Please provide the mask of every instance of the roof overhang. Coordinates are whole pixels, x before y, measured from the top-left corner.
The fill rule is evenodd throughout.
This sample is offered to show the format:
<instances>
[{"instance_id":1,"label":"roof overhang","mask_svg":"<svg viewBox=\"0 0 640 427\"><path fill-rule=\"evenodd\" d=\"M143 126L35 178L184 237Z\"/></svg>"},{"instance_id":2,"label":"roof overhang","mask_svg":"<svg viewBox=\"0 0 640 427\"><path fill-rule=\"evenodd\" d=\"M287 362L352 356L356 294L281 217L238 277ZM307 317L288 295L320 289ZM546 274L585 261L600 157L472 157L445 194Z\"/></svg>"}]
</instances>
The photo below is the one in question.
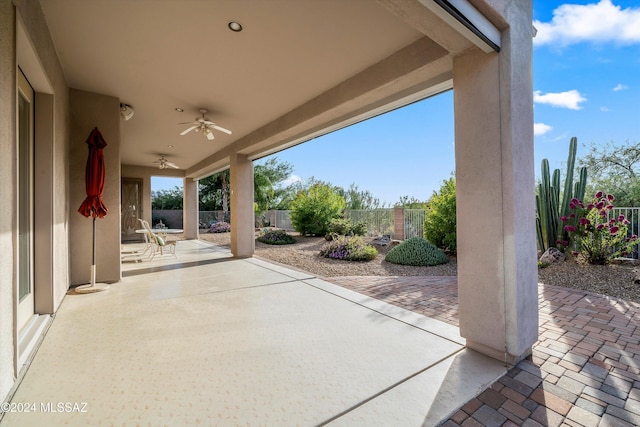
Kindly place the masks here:
<instances>
[{"instance_id":1,"label":"roof overhang","mask_svg":"<svg viewBox=\"0 0 640 427\"><path fill-rule=\"evenodd\" d=\"M385 112L452 88L453 57L474 45L489 53L499 49L500 33L482 13L466 0L365 0L333 1L318 0L292 1L284 7L278 2L184 0L179 2L150 0L127 1L123 0L40 0L67 82L72 88L113 96L134 108L135 116L121 123L121 163L149 167L161 153L183 168L188 178L198 179L228 167L231 153L240 153L254 160ZM210 119L233 131L233 135L217 134L213 143L194 133L178 136L184 126L177 123L192 120L199 108L208 108ZM231 32L226 24L236 20L244 26L242 32ZM185 113L175 112L176 106L185 109ZM488 4L474 0L485 9Z\"/></svg>"}]
</instances>

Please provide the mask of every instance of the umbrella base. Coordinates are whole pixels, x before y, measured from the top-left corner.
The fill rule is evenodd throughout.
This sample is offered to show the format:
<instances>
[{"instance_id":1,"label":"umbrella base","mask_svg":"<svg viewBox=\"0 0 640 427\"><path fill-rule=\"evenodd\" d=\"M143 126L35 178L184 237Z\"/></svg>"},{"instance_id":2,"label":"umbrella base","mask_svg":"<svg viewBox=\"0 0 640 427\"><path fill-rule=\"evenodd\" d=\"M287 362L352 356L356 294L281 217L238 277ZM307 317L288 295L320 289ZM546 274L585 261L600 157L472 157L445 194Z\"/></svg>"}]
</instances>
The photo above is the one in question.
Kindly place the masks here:
<instances>
[{"instance_id":1,"label":"umbrella base","mask_svg":"<svg viewBox=\"0 0 640 427\"><path fill-rule=\"evenodd\" d=\"M93 283L95 284L91 284L83 285L79 286L74 289L76 293L92 293L104 291L108 289L109 289L110 285L105 283Z\"/></svg>"},{"instance_id":2,"label":"umbrella base","mask_svg":"<svg viewBox=\"0 0 640 427\"><path fill-rule=\"evenodd\" d=\"M96 283L96 272L95 263L91 266L90 271L91 280L90 284L84 285L79 286L75 288L75 293L92 293L104 291L108 289L110 285L105 283Z\"/></svg>"}]
</instances>

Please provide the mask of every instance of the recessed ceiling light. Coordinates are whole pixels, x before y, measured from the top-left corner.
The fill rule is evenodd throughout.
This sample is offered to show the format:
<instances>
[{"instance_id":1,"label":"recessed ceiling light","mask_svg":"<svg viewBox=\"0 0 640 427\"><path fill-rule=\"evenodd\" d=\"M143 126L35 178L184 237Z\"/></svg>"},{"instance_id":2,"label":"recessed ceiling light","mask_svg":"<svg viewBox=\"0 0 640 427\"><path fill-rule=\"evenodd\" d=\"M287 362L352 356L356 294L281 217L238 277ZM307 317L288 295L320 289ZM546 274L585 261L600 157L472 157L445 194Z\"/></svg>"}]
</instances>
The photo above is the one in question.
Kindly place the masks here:
<instances>
[{"instance_id":1,"label":"recessed ceiling light","mask_svg":"<svg viewBox=\"0 0 640 427\"><path fill-rule=\"evenodd\" d=\"M174 145L168 145L168 148L174 148Z\"/></svg>"},{"instance_id":2,"label":"recessed ceiling light","mask_svg":"<svg viewBox=\"0 0 640 427\"><path fill-rule=\"evenodd\" d=\"M228 23L229 30L230 29L235 32L239 32L242 31L243 28L241 24L235 21L232 21Z\"/></svg>"},{"instance_id":3,"label":"recessed ceiling light","mask_svg":"<svg viewBox=\"0 0 640 427\"><path fill-rule=\"evenodd\" d=\"M185 110L179 107L177 107L176 106L175 111L179 112L183 112Z\"/></svg>"}]
</instances>

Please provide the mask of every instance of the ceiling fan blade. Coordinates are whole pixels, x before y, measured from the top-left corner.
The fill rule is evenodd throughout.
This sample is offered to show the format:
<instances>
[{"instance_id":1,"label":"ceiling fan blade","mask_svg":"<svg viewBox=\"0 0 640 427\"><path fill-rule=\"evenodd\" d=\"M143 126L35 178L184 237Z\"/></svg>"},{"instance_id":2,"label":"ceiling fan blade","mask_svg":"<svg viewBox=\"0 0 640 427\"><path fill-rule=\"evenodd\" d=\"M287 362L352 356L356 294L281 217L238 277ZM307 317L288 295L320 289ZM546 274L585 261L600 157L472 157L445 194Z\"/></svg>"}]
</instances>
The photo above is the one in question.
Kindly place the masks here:
<instances>
[{"instance_id":1,"label":"ceiling fan blade","mask_svg":"<svg viewBox=\"0 0 640 427\"><path fill-rule=\"evenodd\" d=\"M166 164L164 165L175 169L179 169L179 166L178 166L171 162L166 161L164 164Z\"/></svg>"},{"instance_id":2,"label":"ceiling fan blade","mask_svg":"<svg viewBox=\"0 0 640 427\"><path fill-rule=\"evenodd\" d=\"M181 132L180 135L184 135L191 131L192 130L197 128L198 126L199 125L194 125Z\"/></svg>"},{"instance_id":3,"label":"ceiling fan blade","mask_svg":"<svg viewBox=\"0 0 640 427\"><path fill-rule=\"evenodd\" d=\"M228 135L232 134L232 131L229 130L214 124L211 127L225 133L230 134Z\"/></svg>"},{"instance_id":4,"label":"ceiling fan blade","mask_svg":"<svg viewBox=\"0 0 640 427\"><path fill-rule=\"evenodd\" d=\"M186 124L197 124L199 123L192 121L188 121L190 122L183 122L177 123L181 125Z\"/></svg>"},{"instance_id":5,"label":"ceiling fan blade","mask_svg":"<svg viewBox=\"0 0 640 427\"><path fill-rule=\"evenodd\" d=\"M207 139L210 140L214 140L215 138L213 132L209 131L206 135Z\"/></svg>"}]
</instances>

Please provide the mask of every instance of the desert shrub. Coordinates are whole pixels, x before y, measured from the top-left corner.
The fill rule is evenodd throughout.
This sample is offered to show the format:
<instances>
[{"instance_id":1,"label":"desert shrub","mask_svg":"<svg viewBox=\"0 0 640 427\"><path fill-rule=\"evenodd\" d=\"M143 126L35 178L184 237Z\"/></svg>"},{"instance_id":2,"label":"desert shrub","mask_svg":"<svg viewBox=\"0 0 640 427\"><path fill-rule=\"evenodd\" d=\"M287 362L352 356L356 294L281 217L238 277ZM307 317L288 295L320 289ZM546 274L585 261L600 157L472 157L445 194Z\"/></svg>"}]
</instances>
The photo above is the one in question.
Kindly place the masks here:
<instances>
[{"instance_id":1,"label":"desert shrub","mask_svg":"<svg viewBox=\"0 0 640 427\"><path fill-rule=\"evenodd\" d=\"M575 198L570 201L570 215L560 217L561 223L565 223L564 229L567 233L576 250L573 254L589 264L606 264L621 256L625 257L631 255L638 242L638 236L634 234L629 237L628 228L630 221L623 215L610 217L610 213L614 208L614 196L610 194L605 195L602 191L598 191L590 201L581 201ZM559 249L572 243L565 241L556 242Z\"/></svg>"},{"instance_id":2,"label":"desert shrub","mask_svg":"<svg viewBox=\"0 0 640 427\"><path fill-rule=\"evenodd\" d=\"M356 236L364 236L367 234L368 230L367 223L363 221L359 221L361 222L354 223L352 224L351 233Z\"/></svg>"},{"instance_id":3,"label":"desert shrub","mask_svg":"<svg viewBox=\"0 0 640 427\"><path fill-rule=\"evenodd\" d=\"M279 245L292 244L296 242L294 237L290 235L284 230L268 230L256 239L264 244Z\"/></svg>"},{"instance_id":4,"label":"desert shrub","mask_svg":"<svg viewBox=\"0 0 640 427\"><path fill-rule=\"evenodd\" d=\"M208 231L210 233L221 233L230 232L230 224L226 222L214 222L216 223L212 223Z\"/></svg>"},{"instance_id":5,"label":"desert shrub","mask_svg":"<svg viewBox=\"0 0 640 427\"><path fill-rule=\"evenodd\" d=\"M403 242L389 251L385 257L385 261L396 264L416 266L430 266L447 263L448 259L446 255L434 245L430 242L420 237L413 237Z\"/></svg>"},{"instance_id":6,"label":"desert shrub","mask_svg":"<svg viewBox=\"0 0 640 427\"><path fill-rule=\"evenodd\" d=\"M290 218L294 229L304 235L311 235L322 236L327 234L329 224L332 219L341 218L345 205L345 200L329 185L319 183L312 186L306 191L300 191L291 204Z\"/></svg>"},{"instance_id":7,"label":"desert shrub","mask_svg":"<svg viewBox=\"0 0 640 427\"><path fill-rule=\"evenodd\" d=\"M332 219L328 226L328 236L336 235L349 236L364 236L367 232L367 224L362 221L354 223L349 219L337 218L339 219Z\"/></svg>"},{"instance_id":8,"label":"desert shrub","mask_svg":"<svg viewBox=\"0 0 640 427\"><path fill-rule=\"evenodd\" d=\"M438 247L448 251L455 252L457 247L456 222L456 182L454 176L449 179L444 181L439 191L434 193L428 202L424 225L424 237Z\"/></svg>"},{"instance_id":9,"label":"desert shrub","mask_svg":"<svg viewBox=\"0 0 640 427\"><path fill-rule=\"evenodd\" d=\"M368 261L373 259L377 256L378 252L373 246L366 244L362 238L358 236L336 236L332 241L325 244L320 252L321 256L328 258L352 261Z\"/></svg>"}]
</instances>

